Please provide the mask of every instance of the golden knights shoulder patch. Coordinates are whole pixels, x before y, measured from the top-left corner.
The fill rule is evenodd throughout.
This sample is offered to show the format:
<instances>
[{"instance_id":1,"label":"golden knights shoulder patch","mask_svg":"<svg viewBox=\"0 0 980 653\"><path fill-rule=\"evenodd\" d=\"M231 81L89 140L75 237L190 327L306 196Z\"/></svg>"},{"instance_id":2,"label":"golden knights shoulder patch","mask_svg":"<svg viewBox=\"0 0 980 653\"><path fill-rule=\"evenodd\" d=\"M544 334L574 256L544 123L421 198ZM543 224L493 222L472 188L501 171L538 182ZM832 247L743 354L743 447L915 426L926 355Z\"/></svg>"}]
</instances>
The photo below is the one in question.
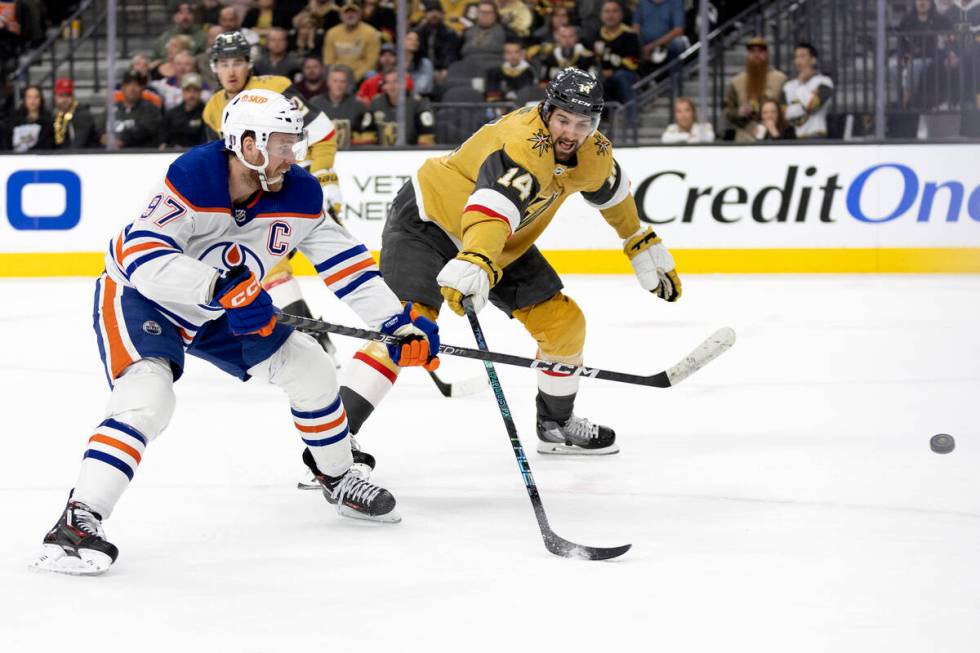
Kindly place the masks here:
<instances>
[{"instance_id":1,"label":"golden knights shoulder patch","mask_svg":"<svg viewBox=\"0 0 980 653\"><path fill-rule=\"evenodd\" d=\"M596 153L599 157L608 154L611 146L610 142L598 133L594 133L594 144L596 148Z\"/></svg>"},{"instance_id":2,"label":"golden knights shoulder patch","mask_svg":"<svg viewBox=\"0 0 980 653\"><path fill-rule=\"evenodd\" d=\"M527 139L528 141L532 143L532 148L538 152L539 157L543 156L551 149L552 143L550 134L539 128L534 135Z\"/></svg>"}]
</instances>

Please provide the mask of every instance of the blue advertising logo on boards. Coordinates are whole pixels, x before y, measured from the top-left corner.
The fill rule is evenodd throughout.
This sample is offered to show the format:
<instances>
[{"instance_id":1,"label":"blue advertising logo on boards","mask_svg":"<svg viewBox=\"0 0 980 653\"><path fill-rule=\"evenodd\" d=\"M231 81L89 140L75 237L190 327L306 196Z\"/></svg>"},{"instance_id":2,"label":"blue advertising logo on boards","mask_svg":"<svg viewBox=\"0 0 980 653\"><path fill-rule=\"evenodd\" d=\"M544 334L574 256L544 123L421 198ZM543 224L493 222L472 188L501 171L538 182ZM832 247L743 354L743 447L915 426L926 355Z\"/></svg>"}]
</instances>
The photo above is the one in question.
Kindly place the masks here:
<instances>
[{"instance_id":1,"label":"blue advertising logo on boards","mask_svg":"<svg viewBox=\"0 0 980 653\"><path fill-rule=\"evenodd\" d=\"M6 208L7 218L12 227L19 230L70 230L79 223L81 216L81 180L77 174L69 170L22 170L12 173L6 182ZM24 189L31 185L54 184L63 187L65 195L65 204L63 212L59 215L30 215L25 212L23 204Z\"/></svg>"}]
</instances>

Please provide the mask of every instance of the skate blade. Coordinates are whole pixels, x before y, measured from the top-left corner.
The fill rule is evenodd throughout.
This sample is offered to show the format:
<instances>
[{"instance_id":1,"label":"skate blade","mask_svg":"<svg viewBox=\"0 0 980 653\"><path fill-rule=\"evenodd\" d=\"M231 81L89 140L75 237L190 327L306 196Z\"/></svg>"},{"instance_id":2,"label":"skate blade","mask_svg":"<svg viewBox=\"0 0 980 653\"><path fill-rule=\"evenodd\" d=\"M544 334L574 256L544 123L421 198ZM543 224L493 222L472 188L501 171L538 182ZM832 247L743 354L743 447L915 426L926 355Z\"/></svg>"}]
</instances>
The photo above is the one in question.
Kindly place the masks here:
<instances>
[{"instance_id":1,"label":"skate blade","mask_svg":"<svg viewBox=\"0 0 980 653\"><path fill-rule=\"evenodd\" d=\"M546 442L538 440L537 449L538 454L553 455L582 456L594 456L615 454L620 451L618 443L614 443L606 447L597 449L586 449L581 447L559 443Z\"/></svg>"},{"instance_id":2,"label":"skate blade","mask_svg":"<svg viewBox=\"0 0 980 653\"><path fill-rule=\"evenodd\" d=\"M48 544L43 546L42 554L28 566L30 570L42 573L54 573L77 576L90 576L99 575L107 571L112 563L112 559L106 554L89 549L79 549L79 558L68 554L60 547Z\"/></svg>"},{"instance_id":3,"label":"skate blade","mask_svg":"<svg viewBox=\"0 0 980 653\"><path fill-rule=\"evenodd\" d=\"M352 509L345 505L341 504L337 509L339 514L345 517L366 521L371 521L385 523L399 523L402 519L396 508L388 513L381 515L369 515Z\"/></svg>"}]
</instances>

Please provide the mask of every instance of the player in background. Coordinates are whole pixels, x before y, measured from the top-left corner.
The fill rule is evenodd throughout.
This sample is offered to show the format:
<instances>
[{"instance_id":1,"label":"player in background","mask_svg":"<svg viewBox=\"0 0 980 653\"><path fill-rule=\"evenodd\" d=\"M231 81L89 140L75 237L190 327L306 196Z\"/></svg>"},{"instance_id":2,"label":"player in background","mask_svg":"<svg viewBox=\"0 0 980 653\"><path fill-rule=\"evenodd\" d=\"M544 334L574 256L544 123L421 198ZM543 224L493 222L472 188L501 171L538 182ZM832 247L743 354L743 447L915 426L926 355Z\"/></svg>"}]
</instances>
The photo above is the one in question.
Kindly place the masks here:
<instances>
[{"instance_id":1,"label":"player in background","mask_svg":"<svg viewBox=\"0 0 980 653\"><path fill-rule=\"evenodd\" d=\"M286 97L302 112L310 140L309 155L309 170L318 179L323 189L323 207L335 220L340 218L343 202L337 175L333 168L337 147L336 133L328 116L305 99L286 77L271 75L252 75L251 46L241 32L228 32L218 35L211 48L210 65L222 88L210 98L204 109L203 118L209 130L209 140L220 139L222 135L220 127L224 108L242 90L263 89L279 92ZM298 282L293 276L290 260L294 251L262 279L263 286L270 294L274 303L285 312L305 317L313 317L304 299ZM327 334L316 336L328 353L335 355L336 349Z\"/></svg>"},{"instance_id":2,"label":"player in background","mask_svg":"<svg viewBox=\"0 0 980 653\"><path fill-rule=\"evenodd\" d=\"M400 522L392 493L365 480L353 467L348 425L332 360L312 337L277 323L271 298L256 280L296 248L309 258L330 290L355 310L370 327L406 338L389 352L399 365L437 366L438 332L436 325L404 307L384 282L368 250L324 212L319 181L296 164L307 154L303 115L281 94L257 89L238 94L224 110L223 139L192 149L172 163L140 216L110 241L105 271L96 284L94 320L98 346L112 391L105 417L89 440L77 480L64 512L44 540L44 552L33 564L34 569L72 574L101 574L115 561L119 550L106 539L102 526L133 477L148 445L166 428L175 406L173 385L183 372L185 352L204 359L243 381L256 377L280 387L288 396L292 421L316 466L323 495L342 515L384 522Z\"/></svg>"},{"instance_id":3,"label":"player in background","mask_svg":"<svg viewBox=\"0 0 980 653\"><path fill-rule=\"evenodd\" d=\"M414 302L414 308L434 321L444 300L456 314L464 314L462 299L470 297L478 311L488 301L522 323L538 344L538 358L582 365L586 318L574 300L562 293L562 281L533 244L568 196L579 191L589 205L598 210L620 238L641 286L666 302L677 301L682 291L672 256L651 228L642 228L627 177L614 158L611 144L597 129L603 105L603 87L593 74L568 67L547 85L547 100L537 106L518 110L482 128L451 154L427 160L400 190L389 211L383 233L380 265L386 280L403 302ZM618 452L614 431L572 414L580 377L539 371L536 396L538 451L547 454L608 454ZM341 391L352 433L356 432L394 384L399 371L383 346L373 343L361 349L347 368Z\"/></svg>"}]
</instances>

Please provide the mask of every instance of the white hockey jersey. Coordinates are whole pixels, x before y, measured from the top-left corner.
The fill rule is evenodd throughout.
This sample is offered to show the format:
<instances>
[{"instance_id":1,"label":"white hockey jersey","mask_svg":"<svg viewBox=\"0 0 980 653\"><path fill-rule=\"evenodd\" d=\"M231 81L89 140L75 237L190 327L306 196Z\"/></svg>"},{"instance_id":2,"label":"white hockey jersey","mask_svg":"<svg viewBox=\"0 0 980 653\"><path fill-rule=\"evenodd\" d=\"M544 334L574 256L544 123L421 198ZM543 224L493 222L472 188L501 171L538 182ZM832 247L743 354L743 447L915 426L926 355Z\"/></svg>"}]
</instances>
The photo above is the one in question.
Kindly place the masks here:
<instances>
[{"instance_id":1,"label":"white hockey jersey","mask_svg":"<svg viewBox=\"0 0 980 653\"><path fill-rule=\"evenodd\" d=\"M833 92L834 85L830 77L822 74L815 74L805 82L795 78L788 80L784 85L782 91L786 103L785 115L787 120L795 126L797 138L819 137L827 135L827 125L828 101ZM813 112L807 115L807 109L814 97L820 97L820 103Z\"/></svg>"},{"instance_id":2,"label":"white hockey jersey","mask_svg":"<svg viewBox=\"0 0 980 653\"><path fill-rule=\"evenodd\" d=\"M185 342L189 344L202 325L221 316L223 309L209 306L218 272L243 263L260 279L293 249L298 249L314 264L319 276L336 296L346 302L372 328L377 329L387 319L402 310L398 299L382 280L379 269L365 246L322 212L322 191L315 177L294 164L286 174L281 190L272 194L259 191L247 205L233 206L228 189L228 164L223 141L215 141L185 153L172 163L142 214L111 240L106 257L106 273L119 283L136 289L178 328Z\"/></svg>"}]
</instances>

